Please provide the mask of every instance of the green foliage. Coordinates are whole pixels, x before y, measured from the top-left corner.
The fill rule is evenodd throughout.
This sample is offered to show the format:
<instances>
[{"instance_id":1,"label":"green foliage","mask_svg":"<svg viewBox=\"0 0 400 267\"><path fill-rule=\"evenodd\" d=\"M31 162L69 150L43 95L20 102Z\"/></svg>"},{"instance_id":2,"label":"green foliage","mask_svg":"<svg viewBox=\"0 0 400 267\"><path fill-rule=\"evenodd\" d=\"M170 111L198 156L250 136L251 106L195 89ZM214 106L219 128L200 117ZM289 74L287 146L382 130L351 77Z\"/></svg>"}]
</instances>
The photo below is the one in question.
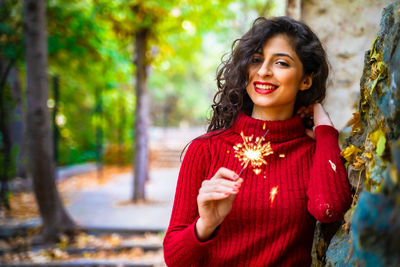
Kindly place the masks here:
<instances>
[{"instance_id":1,"label":"green foliage","mask_svg":"<svg viewBox=\"0 0 400 267\"><path fill-rule=\"evenodd\" d=\"M94 1L73 1L66 4L56 0L48 2L49 72L60 75L60 102L58 108L58 117L63 118L59 124L61 137L59 164L69 164L96 159L96 129L101 128L104 143L118 143L117 135L121 135L128 145L132 142L130 133L132 126L132 116L134 112L132 82L132 66L131 55L124 43L120 43L110 21L99 13L99 8ZM119 116L119 110L123 107L126 114L123 118ZM100 99L96 98L96 91L100 91ZM100 100L102 104L99 110L98 106ZM118 125L123 122L123 127Z\"/></svg>"},{"instance_id":2,"label":"green foliage","mask_svg":"<svg viewBox=\"0 0 400 267\"><path fill-rule=\"evenodd\" d=\"M0 4L0 58L9 61L16 62L21 61L24 57L23 36L22 31L23 33L22 8L22 1L4 0Z\"/></svg>"}]
</instances>

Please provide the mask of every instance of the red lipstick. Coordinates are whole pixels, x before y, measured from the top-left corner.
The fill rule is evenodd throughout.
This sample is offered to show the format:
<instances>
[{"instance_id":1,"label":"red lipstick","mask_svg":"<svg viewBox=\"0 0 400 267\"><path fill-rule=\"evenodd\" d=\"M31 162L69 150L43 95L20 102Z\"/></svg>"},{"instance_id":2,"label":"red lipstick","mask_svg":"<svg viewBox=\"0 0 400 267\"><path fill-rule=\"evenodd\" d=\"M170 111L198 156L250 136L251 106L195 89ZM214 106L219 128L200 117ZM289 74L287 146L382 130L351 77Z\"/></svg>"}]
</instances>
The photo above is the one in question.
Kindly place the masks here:
<instances>
[{"instance_id":1,"label":"red lipstick","mask_svg":"<svg viewBox=\"0 0 400 267\"><path fill-rule=\"evenodd\" d=\"M275 91L279 86L276 85L271 83L265 82L257 81L253 83L254 89L257 93L265 95L265 94L269 94Z\"/></svg>"}]
</instances>

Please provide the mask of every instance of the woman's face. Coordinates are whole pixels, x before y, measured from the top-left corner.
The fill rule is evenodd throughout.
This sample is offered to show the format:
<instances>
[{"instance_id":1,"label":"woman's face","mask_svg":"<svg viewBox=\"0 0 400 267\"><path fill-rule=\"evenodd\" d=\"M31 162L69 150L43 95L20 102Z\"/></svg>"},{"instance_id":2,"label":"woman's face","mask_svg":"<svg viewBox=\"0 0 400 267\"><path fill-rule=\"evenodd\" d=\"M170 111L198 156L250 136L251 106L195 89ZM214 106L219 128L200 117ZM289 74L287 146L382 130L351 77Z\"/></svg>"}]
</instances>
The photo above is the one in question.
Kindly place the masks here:
<instances>
[{"instance_id":1,"label":"woman's face","mask_svg":"<svg viewBox=\"0 0 400 267\"><path fill-rule=\"evenodd\" d=\"M249 82L246 88L247 92L254 104L253 111L253 115L258 114L267 116L252 116L267 119L287 119L293 116L293 111L297 93L300 90L306 90L310 88L312 81L312 75L303 76L303 66L295 51L291 47L289 38L285 35L279 34L267 40L262 49L253 55L249 69Z\"/></svg>"}]
</instances>

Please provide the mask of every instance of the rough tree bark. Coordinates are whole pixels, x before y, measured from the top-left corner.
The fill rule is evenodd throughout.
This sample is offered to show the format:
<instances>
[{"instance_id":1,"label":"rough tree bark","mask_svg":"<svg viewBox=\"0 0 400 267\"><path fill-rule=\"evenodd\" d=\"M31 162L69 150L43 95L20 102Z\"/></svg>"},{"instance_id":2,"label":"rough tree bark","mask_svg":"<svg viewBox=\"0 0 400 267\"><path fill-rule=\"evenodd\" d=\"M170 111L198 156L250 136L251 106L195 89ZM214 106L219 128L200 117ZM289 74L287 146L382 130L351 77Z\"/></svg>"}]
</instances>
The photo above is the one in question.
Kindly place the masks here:
<instances>
[{"instance_id":1,"label":"rough tree bark","mask_svg":"<svg viewBox=\"0 0 400 267\"><path fill-rule=\"evenodd\" d=\"M66 211L62 203L56 187L52 137L50 126L50 115L47 107L48 91L47 62L47 53L45 0L24 0L24 27L26 55L26 63L27 105L27 130L29 161L30 169L32 173L34 191L41 215L43 227L41 233L35 240L37 242L54 242L58 240L61 233L71 234L74 227L74 223Z\"/></svg>"},{"instance_id":2,"label":"rough tree bark","mask_svg":"<svg viewBox=\"0 0 400 267\"><path fill-rule=\"evenodd\" d=\"M399 180L400 168L400 15L400 1L395 1L383 9L380 25L380 29L369 51L365 52L364 68L360 83L360 98L357 112L351 121L351 134L346 140L342 154L348 162L349 170L349 181L355 190L354 205L345 215L345 227L340 229L332 239L326 253L326 259L325 266L400 266L400 184Z\"/></svg>"},{"instance_id":3,"label":"rough tree bark","mask_svg":"<svg viewBox=\"0 0 400 267\"><path fill-rule=\"evenodd\" d=\"M146 197L145 192L145 183L148 176L148 139L147 132L149 113L148 109L147 90L146 85L147 75L146 71L147 63L146 57L148 36L149 30L144 28L139 30L136 34L135 39L135 46L136 50L135 54L136 76L136 108L135 131L135 148L134 171L134 180L133 201L144 201Z\"/></svg>"}]
</instances>

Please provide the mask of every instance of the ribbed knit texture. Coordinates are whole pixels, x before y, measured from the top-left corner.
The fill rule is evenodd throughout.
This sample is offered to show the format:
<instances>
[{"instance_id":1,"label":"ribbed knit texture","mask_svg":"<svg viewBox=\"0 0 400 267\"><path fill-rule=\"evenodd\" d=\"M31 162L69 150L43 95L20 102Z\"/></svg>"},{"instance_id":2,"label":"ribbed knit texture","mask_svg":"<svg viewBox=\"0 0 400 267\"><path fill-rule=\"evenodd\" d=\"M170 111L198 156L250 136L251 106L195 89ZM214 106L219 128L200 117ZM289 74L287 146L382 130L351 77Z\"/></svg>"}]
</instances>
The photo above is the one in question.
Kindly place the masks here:
<instances>
[{"instance_id":1,"label":"ribbed knit texture","mask_svg":"<svg viewBox=\"0 0 400 267\"><path fill-rule=\"evenodd\" d=\"M330 126L322 125L315 128L316 141L307 136L300 117L296 117L281 121L261 121L240 113L234 124L230 129L210 138L209 133L192 142L187 151L180 169L174 204L169 227L164 240L164 257L168 266L311 266L311 249L316 218L322 222L332 222L341 218L351 203L351 192L338 144L338 131ZM203 180L212 178L220 167L225 167L239 173L242 168L239 160L235 156L233 146L242 142L241 131L247 136L262 137L266 129L270 129L265 142L270 141L274 154L265 157L267 165L262 166L262 171L257 176L249 164L241 176L244 180L231 211L207 242L199 242L195 232L195 225L198 218L197 196ZM275 198L271 202L271 191L274 186L278 188Z\"/></svg>"}]
</instances>

